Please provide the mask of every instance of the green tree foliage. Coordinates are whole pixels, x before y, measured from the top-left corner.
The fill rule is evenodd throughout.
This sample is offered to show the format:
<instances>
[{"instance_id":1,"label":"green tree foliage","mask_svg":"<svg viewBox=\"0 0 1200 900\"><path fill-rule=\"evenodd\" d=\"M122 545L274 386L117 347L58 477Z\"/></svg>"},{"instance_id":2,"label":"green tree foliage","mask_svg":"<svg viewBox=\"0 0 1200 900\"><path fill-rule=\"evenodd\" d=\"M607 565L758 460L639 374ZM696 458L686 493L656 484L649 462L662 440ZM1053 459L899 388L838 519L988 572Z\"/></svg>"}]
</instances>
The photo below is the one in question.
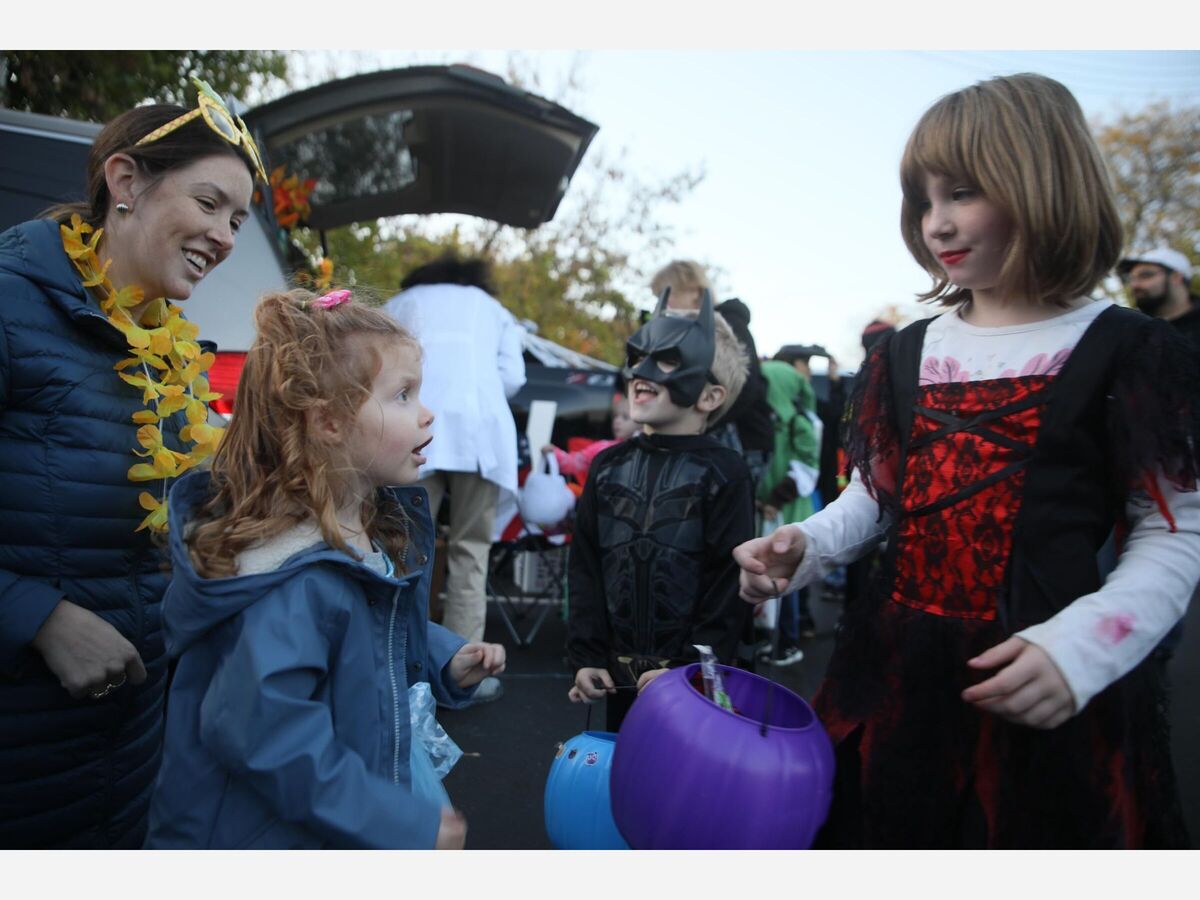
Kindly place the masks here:
<instances>
[{"instance_id":1,"label":"green tree foliage","mask_svg":"<svg viewBox=\"0 0 1200 900\"><path fill-rule=\"evenodd\" d=\"M143 102L169 102L189 106L195 93L189 79L193 74L209 82L221 95L231 95L251 105L273 79L287 80L287 56L284 52L256 50L205 50L183 51L161 50L102 51L0 50L0 73L4 75L0 95L4 106L25 111L103 122Z\"/></svg>"},{"instance_id":2,"label":"green tree foliage","mask_svg":"<svg viewBox=\"0 0 1200 900\"><path fill-rule=\"evenodd\" d=\"M1114 121L1093 123L1093 129L1112 173L1128 251L1134 252L1165 244L1189 256L1193 263L1200 263L1200 106L1174 106L1164 101L1149 105L1139 111L1121 114Z\"/></svg>"},{"instance_id":3,"label":"green tree foliage","mask_svg":"<svg viewBox=\"0 0 1200 900\"><path fill-rule=\"evenodd\" d=\"M539 335L593 357L616 363L623 357L624 343L637 327L638 308L613 286L608 272L585 270L577 263L561 260L556 240L534 241L519 247L499 247L487 232L461 223L439 233L415 217L340 228L326 235L328 257L335 262L334 284L351 284L368 299L381 304L398 291L400 283L409 272L448 253L463 257L481 256L491 261L497 297L516 317L536 323ZM304 228L294 233L313 261L321 256L317 236Z\"/></svg>"}]
</instances>

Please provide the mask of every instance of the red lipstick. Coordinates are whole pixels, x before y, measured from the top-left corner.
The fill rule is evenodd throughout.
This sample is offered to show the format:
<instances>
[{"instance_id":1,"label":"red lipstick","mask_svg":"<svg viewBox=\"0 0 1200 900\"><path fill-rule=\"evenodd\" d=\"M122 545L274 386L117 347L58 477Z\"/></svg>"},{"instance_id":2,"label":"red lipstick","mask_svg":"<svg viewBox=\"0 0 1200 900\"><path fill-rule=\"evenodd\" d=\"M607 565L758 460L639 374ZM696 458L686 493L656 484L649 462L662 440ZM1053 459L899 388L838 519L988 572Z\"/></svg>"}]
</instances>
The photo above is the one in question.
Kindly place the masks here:
<instances>
[{"instance_id":1,"label":"red lipstick","mask_svg":"<svg viewBox=\"0 0 1200 900\"><path fill-rule=\"evenodd\" d=\"M945 265L954 265L962 261L970 251L965 249L964 250L946 251L938 255Z\"/></svg>"}]
</instances>

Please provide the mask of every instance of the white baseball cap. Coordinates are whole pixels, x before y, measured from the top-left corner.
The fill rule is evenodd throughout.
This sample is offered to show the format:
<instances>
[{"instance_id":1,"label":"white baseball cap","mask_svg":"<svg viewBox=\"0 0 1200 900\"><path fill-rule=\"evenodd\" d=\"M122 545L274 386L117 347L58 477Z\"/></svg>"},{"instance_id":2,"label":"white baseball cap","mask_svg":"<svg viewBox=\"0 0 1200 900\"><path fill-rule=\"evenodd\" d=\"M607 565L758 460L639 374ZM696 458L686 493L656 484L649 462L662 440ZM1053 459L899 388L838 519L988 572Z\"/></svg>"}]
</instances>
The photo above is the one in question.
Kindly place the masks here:
<instances>
[{"instance_id":1,"label":"white baseball cap","mask_svg":"<svg viewBox=\"0 0 1200 900\"><path fill-rule=\"evenodd\" d=\"M1167 247L1157 247L1143 254L1122 259L1118 265L1118 272L1122 274L1126 273L1135 265L1142 263L1155 264L1180 273L1187 282L1192 278L1192 268L1188 259L1184 254Z\"/></svg>"}]
</instances>

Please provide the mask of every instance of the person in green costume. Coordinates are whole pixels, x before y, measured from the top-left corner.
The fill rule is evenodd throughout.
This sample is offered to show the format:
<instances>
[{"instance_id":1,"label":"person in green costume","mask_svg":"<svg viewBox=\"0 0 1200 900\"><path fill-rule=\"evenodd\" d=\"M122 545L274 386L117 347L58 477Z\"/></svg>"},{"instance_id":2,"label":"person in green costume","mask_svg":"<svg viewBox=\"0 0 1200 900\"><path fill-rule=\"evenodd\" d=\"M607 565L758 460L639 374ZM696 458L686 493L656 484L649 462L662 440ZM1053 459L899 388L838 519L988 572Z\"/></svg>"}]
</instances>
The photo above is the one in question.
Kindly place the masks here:
<instances>
[{"instance_id":1,"label":"person in green costume","mask_svg":"<svg viewBox=\"0 0 1200 900\"><path fill-rule=\"evenodd\" d=\"M820 437L817 428L815 392L806 374L808 358L788 352L791 348L783 348L775 359L761 363L762 374L767 386L767 401L772 410L775 430L774 452L767 472L759 484L757 498L760 502L765 526L773 529L782 525L802 521L813 513L812 493L815 486L819 461ZM771 665L786 666L799 662L804 656L798 644L801 637L812 637L815 625L808 608L807 589L781 597L780 627L783 637L768 653Z\"/></svg>"}]
</instances>

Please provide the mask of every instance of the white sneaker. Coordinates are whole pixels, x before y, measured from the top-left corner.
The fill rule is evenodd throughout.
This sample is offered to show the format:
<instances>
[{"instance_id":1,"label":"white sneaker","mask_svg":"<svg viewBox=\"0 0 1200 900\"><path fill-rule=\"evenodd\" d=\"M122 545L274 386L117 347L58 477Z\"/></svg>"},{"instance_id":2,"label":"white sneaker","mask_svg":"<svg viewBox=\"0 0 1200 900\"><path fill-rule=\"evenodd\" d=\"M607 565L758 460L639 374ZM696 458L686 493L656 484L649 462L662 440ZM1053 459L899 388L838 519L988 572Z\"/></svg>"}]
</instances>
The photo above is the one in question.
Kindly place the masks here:
<instances>
[{"instance_id":1,"label":"white sneaker","mask_svg":"<svg viewBox=\"0 0 1200 900\"><path fill-rule=\"evenodd\" d=\"M475 692L470 702L470 705L477 705L490 702L498 699L503 696L503 685L497 677L491 676L487 676L479 683Z\"/></svg>"},{"instance_id":2,"label":"white sneaker","mask_svg":"<svg viewBox=\"0 0 1200 900\"><path fill-rule=\"evenodd\" d=\"M769 660L770 664L777 667L784 667L792 665L801 661L804 657L803 651L799 648L794 646L784 646L779 649L779 656Z\"/></svg>"}]
</instances>

